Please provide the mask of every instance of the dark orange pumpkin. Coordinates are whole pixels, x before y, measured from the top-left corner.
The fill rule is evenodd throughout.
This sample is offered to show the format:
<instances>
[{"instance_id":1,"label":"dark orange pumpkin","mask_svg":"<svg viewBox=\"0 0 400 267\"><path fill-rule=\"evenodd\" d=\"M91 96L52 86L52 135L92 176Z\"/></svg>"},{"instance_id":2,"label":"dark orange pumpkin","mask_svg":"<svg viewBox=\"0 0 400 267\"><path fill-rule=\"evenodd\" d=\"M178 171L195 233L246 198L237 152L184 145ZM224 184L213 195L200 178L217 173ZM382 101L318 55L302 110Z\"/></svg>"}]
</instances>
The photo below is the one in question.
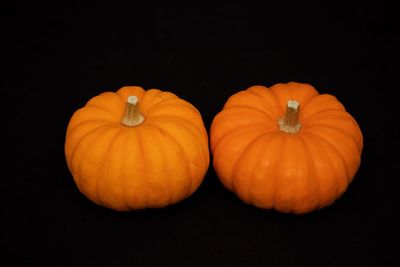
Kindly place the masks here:
<instances>
[{"instance_id":1,"label":"dark orange pumpkin","mask_svg":"<svg viewBox=\"0 0 400 267\"><path fill-rule=\"evenodd\" d=\"M320 95L311 85L292 82L286 84L277 84L269 88L262 86L253 86L230 97L222 110L213 120L210 134L214 168L223 184L247 203L263 208L293 213L306 213L327 206L344 193L359 168L363 142L362 132L354 119L334 96L327 94Z\"/></svg>"}]
</instances>

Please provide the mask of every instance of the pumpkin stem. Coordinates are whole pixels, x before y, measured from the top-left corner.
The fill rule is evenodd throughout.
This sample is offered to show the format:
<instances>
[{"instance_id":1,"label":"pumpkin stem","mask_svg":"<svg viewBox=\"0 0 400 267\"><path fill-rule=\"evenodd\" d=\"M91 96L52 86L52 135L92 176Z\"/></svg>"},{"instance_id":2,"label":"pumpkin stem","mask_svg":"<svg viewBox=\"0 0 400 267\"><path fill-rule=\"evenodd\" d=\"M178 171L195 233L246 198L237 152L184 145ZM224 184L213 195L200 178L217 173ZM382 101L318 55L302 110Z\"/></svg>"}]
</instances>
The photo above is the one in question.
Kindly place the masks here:
<instances>
[{"instance_id":1,"label":"pumpkin stem","mask_svg":"<svg viewBox=\"0 0 400 267\"><path fill-rule=\"evenodd\" d=\"M278 120L279 129L284 132L289 133L296 133L300 130L301 126L299 119L300 104L298 101L294 100L288 100L288 102L286 108L286 112L284 116Z\"/></svg>"},{"instance_id":2,"label":"pumpkin stem","mask_svg":"<svg viewBox=\"0 0 400 267\"><path fill-rule=\"evenodd\" d=\"M127 102L125 108L125 112L121 122L123 125L131 127L141 125L145 119L143 115L140 113L139 108L139 101L137 97L135 96L130 96L127 98Z\"/></svg>"}]
</instances>

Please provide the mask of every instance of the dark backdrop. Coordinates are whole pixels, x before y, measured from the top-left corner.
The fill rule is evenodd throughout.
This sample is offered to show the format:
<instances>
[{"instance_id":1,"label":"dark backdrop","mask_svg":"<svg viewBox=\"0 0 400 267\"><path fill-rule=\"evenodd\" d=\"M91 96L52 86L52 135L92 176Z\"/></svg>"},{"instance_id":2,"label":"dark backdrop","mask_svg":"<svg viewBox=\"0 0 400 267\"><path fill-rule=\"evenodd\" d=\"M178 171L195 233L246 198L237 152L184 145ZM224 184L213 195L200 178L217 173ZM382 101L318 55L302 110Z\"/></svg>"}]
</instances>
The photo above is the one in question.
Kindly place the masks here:
<instances>
[{"instance_id":1,"label":"dark backdrop","mask_svg":"<svg viewBox=\"0 0 400 267\"><path fill-rule=\"evenodd\" d=\"M223 2L177 6L150 3L146 6L121 6L117 4L101 4L57 7L33 3L2 8L1 25L3 64L1 83L2 106L2 140L4 172L1 176L1 253L15 265L117 266L372 266L394 266L396 262L392 242L398 240L395 234L395 173L400 171L393 151L399 148L399 130L393 116L397 111L395 94L398 77L398 62L394 55L397 33L393 8L376 4L307 6L303 5L260 5ZM127 213L119 213L94 205L79 193L66 166L63 149L66 128L71 115L92 97L104 91L114 91L126 84L171 91L200 109L208 131L213 117L231 94L255 84L270 86L276 83L289 81L312 83L321 93L333 93L357 120L366 139L360 170L345 194L331 206L304 216L287 215L258 209L247 205L222 187L211 165L200 189L189 199L168 208Z\"/></svg>"}]
</instances>

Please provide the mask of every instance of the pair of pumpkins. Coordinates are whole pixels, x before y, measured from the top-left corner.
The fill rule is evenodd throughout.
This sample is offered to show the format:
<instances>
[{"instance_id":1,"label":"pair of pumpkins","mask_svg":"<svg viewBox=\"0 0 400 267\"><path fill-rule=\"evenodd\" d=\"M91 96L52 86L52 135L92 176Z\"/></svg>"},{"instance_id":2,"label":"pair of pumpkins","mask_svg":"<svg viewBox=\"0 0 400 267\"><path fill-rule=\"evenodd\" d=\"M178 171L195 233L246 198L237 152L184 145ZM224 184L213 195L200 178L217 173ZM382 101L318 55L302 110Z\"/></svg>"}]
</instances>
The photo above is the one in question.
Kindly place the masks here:
<instances>
[{"instance_id":1,"label":"pair of pumpkins","mask_svg":"<svg viewBox=\"0 0 400 267\"><path fill-rule=\"evenodd\" d=\"M266 209L275 209L281 212L303 214L329 205L345 191L358 169L363 145L363 138L358 124L334 96L327 94L320 95L311 85L291 82L286 84L277 84L269 88L262 86L253 86L230 97L221 112L217 114L212 123L210 133L210 144L215 171L223 184L245 202ZM68 125L65 146L66 161L79 190L93 202L115 210L125 211L138 209L163 207L180 201L191 195L201 184L209 165L209 149L208 136L199 112L194 106L171 93L153 89L146 91L140 87L126 86L115 92L105 92L91 99L85 106L74 113Z\"/></svg>"}]
</instances>

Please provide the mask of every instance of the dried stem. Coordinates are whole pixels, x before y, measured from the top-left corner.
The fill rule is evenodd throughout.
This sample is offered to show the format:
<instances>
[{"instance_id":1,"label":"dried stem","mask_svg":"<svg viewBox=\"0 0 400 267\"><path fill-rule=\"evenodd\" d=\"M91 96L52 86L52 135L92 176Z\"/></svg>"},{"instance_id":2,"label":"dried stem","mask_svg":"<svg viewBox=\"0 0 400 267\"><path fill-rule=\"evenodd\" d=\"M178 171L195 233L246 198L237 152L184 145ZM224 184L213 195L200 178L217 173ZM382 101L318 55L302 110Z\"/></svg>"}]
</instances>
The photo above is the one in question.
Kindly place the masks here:
<instances>
[{"instance_id":1,"label":"dried stem","mask_svg":"<svg viewBox=\"0 0 400 267\"><path fill-rule=\"evenodd\" d=\"M300 130L301 126L299 119L300 104L298 101L294 100L289 100L287 104L285 116L281 118L278 121L279 129L284 132L289 133L296 133Z\"/></svg>"},{"instance_id":2,"label":"dried stem","mask_svg":"<svg viewBox=\"0 0 400 267\"><path fill-rule=\"evenodd\" d=\"M145 119L143 115L140 113L139 108L139 101L137 97L135 96L129 96L127 99L124 116L123 117L121 123L126 126L133 127L142 124Z\"/></svg>"}]
</instances>

